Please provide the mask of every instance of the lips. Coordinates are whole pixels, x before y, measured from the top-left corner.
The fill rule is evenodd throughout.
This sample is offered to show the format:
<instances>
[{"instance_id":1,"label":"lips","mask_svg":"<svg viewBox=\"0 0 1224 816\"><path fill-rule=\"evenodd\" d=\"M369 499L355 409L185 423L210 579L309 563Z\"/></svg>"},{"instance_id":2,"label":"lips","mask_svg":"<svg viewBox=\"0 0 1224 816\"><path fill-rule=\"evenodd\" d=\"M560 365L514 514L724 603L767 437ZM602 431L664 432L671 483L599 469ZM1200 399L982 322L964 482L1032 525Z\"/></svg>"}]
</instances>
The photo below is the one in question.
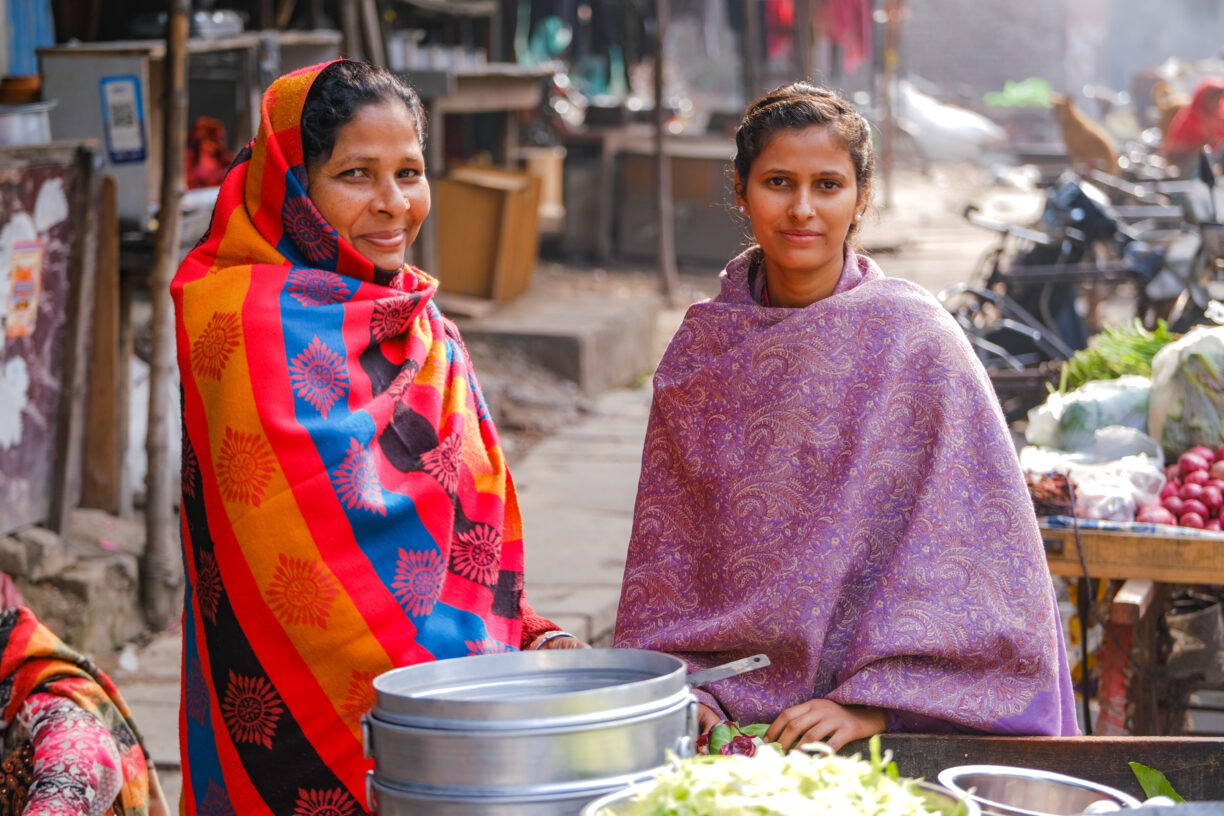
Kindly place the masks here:
<instances>
[{"instance_id":1,"label":"lips","mask_svg":"<svg viewBox=\"0 0 1224 816\"><path fill-rule=\"evenodd\" d=\"M405 236L405 231L401 229L392 230L369 233L361 235L360 239L372 245L387 248L395 248L399 246L403 243Z\"/></svg>"},{"instance_id":2,"label":"lips","mask_svg":"<svg viewBox=\"0 0 1224 816\"><path fill-rule=\"evenodd\" d=\"M821 237L821 233L815 231L803 230L790 230L781 232L782 237L789 242L804 244L812 243Z\"/></svg>"}]
</instances>

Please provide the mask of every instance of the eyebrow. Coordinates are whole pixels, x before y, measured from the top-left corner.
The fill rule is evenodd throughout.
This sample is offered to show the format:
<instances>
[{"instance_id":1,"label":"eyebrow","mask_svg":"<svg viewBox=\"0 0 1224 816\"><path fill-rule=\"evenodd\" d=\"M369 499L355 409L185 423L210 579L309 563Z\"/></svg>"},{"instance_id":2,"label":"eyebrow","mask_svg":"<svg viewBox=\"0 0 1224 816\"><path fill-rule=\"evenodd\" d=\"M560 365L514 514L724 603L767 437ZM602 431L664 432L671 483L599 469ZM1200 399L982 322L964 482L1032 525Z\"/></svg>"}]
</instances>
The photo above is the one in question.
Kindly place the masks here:
<instances>
[{"instance_id":1,"label":"eyebrow","mask_svg":"<svg viewBox=\"0 0 1224 816\"><path fill-rule=\"evenodd\" d=\"M832 169L820 171L814 175L824 178L830 178L843 179L849 177L841 171ZM795 171L783 168L770 168L762 170L762 175L777 174L791 176L798 174Z\"/></svg>"},{"instance_id":2,"label":"eyebrow","mask_svg":"<svg viewBox=\"0 0 1224 816\"><path fill-rule=\"evenodd\" d=\"M381 161L380 157L373 156L357 155L346 156L333 153L329 161L335 161L342 164L359 163L373 163ZM424 157L422 153L411 153L401 157L396 161L419 162L424 162Z\"/></svg>"}]
</instances>

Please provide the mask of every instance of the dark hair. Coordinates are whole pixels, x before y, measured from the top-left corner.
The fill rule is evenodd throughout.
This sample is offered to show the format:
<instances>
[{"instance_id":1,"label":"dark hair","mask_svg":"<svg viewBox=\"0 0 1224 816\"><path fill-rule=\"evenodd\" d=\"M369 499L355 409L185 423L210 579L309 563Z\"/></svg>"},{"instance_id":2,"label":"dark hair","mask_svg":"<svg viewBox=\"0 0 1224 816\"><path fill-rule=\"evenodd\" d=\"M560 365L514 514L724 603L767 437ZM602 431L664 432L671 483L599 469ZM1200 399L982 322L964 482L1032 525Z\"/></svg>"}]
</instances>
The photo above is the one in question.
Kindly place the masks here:
<instances>
[{"instance_id":1,"label":"dark hair","mask_svg":"<svg viewBox=\"0 0 1224 816\"><path fill-rule=\"evenodd\" d=\"M869 123L847 101L834 91L804 82L794 82L766 93L747 108L735 133L736 149L733 165L738 178L737 192L742 195L743 187L753 163L778 131L786 129L801 129L813 126L825 126L848 151L855 169L856 184L861 198L869 195L873 176L874 154ZM857 226L851 223L851 235Z\"/></svg>"},{"instance_id":2,"label":"dark hair","mask_svg":"<svg viewBox=\"0 0 1224 816\"><path fill-rule=\"evenodd\" d=\"M338 129L349 123L361 107L399 99L404 103L413 119L420 144L424 147L426 135L426 115L418 94L385 68L360 61L343 59L329 64L320 73L308 91L301 115L301 131L304 159L308 165L317 160L329 158L334 148Z\"/></svg>"}]
</instances>

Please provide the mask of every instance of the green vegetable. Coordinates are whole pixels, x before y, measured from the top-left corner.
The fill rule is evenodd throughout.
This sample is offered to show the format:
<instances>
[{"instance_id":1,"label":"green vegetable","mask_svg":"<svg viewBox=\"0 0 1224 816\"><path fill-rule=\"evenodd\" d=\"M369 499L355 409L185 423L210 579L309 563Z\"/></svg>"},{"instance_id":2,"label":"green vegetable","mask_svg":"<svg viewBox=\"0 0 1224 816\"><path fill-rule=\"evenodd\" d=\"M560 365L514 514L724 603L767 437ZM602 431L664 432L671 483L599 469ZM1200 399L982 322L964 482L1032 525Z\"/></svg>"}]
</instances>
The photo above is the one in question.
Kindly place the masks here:
<instances>
[{"instance_id":1,"label":"green vegetable","mask_svg":"<svg viewBox=\"0 0 1224 816\"><path fill-rule=\"evenodd\" d=\"M1186 800L1176 792L1163 772L1133 761L1129 764L1147 799L1157 796L1166 796L1178 803Z\"/></svg>"},{"instance_id":2,"label":"green vegetable","mask_svg":"<svg viewBox=\"0 0 1224 816\"><path fill-rule=\"evenodd\" d=\"M709 742L709 753L717 755L726 744L738 734L738 729L733 730L731 723L723 722L717 725L711 730Z\"/></svg>"},{"instance_id":3,"label":"green vegetable","mask_svg":"<svg viewBox=\"0 0 1224 816\"><path fill-rule=\"evenodd\" d=\"M1159 350L1177 338L1164 321L1159 321L1154 331L1148 332L1137 318L1131 324L1104 328L1101 332L1090 339L1088 348L1078 351L1062 365L1058 391L1064 393L1071 391L1088 381L1112 379L1127 375L1151 376L1151 360Z\"/></svg>"},{"instance_id":4,"label":"green vegetable","mask_svg":"<svg viewBox=\"0 0 1224 816\"><path fill-rule=\"evenodd\" d=\"M927 799L915 779L897 779L890 754L881 751L879 736L871 738L871 759L839 756L820 742L805 746L816 753L759 751L754 757L703 755L682 759L671 756L668 766L650 787L643 787L633 799L617 810L618 816L740 816L747 813L763 816L808 816L819 813L852 813L879 816L925 816L932 814L963 816L965 808L959 803L945 809L940 803Z\"/></svg>"}]
</instances>

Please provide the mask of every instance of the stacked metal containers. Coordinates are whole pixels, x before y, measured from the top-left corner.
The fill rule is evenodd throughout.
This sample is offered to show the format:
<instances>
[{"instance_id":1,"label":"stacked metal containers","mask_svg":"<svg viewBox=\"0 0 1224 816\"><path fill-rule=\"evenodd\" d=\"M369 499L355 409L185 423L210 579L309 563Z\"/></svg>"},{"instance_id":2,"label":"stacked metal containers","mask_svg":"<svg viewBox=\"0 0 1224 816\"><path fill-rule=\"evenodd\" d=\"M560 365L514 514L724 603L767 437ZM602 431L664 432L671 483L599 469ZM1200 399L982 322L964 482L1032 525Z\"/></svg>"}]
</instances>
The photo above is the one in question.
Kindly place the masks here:
<instances>
[{"instance_id":1,"label":"stacked metal containers","mask_svg":"<svg viewBox=\"0 0 1224 816\"><path fill-rule=\"evenodd\" d=\"M474 816L576 816L587 802L649 776L666 763L667 752L691 756L697 731L696 700L690 692L683 661L652 651L599 649L519 652L452 659L393 670L375 678L376 703L363 722L366 753L375 760L367 785L370 808L383 816L457 815Z\"/></svg>"}]
</instances>

